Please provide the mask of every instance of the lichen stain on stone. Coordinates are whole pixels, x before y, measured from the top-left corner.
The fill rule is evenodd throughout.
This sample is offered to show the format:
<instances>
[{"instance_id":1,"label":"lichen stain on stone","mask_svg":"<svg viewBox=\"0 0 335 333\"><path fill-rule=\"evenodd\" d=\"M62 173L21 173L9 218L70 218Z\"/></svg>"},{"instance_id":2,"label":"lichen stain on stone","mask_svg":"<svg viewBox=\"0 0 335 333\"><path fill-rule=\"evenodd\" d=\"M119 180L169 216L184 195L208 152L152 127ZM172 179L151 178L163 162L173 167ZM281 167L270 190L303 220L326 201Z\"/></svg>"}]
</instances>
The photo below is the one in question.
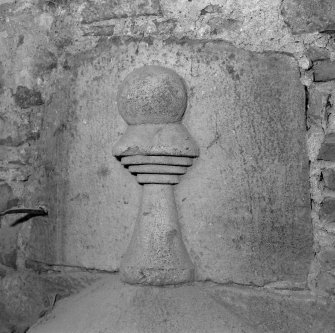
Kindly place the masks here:
<instances>
[{"instance_id":1,"label":"lichen stain on stone","mask_svg":"<svg viewBox=\"0 0 335 333\"><path fill-rule=\"evenodd\" d=\"M48 74L53 70L57 68L58 63L57 56L53 53L50 51L45 49L36 54L34 59L33 74L36 78L43 75Z\"/></svg>"},{"instance_id":2,"label":"lichen stain on stone","mask_svg":"<svg viewBox=\"0 0 335 333\"><path fill-rule=\"evenodd\" d=\"M236 80L240 80L240 76L238 72L236 70L232 65L226 65L226 68L228 72L233 79L233 80L238 81Z\"/></svg>"},{"instance_id":3,"label":"lichen stain on stone","mask_svg":"<svg viewBox=\"0 0 335 333\"><path fill-rule=\"evenodd\" d=\"M30 89L24 86L18 86L15 94L13 94L13 95L15 102L20 108L25 109L35 106L39 106L44 104L44 100L43 99L40 91L35 91L37 90Z\"/></svg>"}]
</instances>

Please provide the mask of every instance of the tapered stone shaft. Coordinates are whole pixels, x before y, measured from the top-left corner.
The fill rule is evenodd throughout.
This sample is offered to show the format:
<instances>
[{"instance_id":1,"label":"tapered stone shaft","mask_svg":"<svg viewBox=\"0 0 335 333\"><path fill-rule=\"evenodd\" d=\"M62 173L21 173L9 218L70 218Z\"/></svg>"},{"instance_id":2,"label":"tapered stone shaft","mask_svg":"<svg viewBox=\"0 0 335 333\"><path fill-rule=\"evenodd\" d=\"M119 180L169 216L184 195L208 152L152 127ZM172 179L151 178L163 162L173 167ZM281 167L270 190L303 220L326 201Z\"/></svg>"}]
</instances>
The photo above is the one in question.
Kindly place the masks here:
<instances>
[{"instance_id":1,"label":"tapered stone shaft","mask_svg":"<svg viewBox=\"0 0 335 333\"><path fill-rule=\"evenodd\" d=\"M194 273L194 267L185 248L181 234L173 190L173 186L166 184L145 184L143 187L143 193L141 205L133 235L130 244L121 264L121 275L123 280L132 283L140 283L156 285L175 284L192 280Z\"/></svg>"}]
</instances>

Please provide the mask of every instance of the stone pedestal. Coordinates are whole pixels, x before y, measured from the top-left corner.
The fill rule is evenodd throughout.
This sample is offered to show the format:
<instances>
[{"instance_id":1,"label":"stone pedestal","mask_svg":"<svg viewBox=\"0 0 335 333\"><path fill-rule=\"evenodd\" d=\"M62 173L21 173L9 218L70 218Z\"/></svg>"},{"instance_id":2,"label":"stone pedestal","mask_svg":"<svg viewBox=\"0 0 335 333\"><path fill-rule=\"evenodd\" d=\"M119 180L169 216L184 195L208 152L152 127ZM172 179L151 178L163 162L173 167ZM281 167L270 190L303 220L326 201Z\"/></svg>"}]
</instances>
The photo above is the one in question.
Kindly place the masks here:
<instances>
[{"instance_id":1,"label":"stone pedestal","mask_svg":"<svg viewBox=\"0 0 335 333\"><path fill-rule=\"evenodd\" d=\"M117 275L99 282L79 294L66 299L58 303L52 313L42 319L30 329L28 333L95 333L99 332L118 333L158 333L162 332L177 333L260 333L247 325L235 314L215 300L202 286L187 285L162 287L142 286L136 286L122 283Z\"/></svg>"}]
</instances>

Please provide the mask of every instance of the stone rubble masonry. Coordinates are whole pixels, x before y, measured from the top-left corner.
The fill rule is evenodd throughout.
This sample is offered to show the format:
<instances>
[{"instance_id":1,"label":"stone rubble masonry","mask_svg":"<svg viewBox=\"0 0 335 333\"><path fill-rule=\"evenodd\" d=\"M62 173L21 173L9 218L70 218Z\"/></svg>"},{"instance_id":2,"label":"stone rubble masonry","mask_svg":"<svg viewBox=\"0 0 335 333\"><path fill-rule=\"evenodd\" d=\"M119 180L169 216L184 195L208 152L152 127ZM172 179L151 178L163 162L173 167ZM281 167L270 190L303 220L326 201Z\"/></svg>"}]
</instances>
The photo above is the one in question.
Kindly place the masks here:
<instances>
[{"instance_id":1,"label":"stone rubble masonry","mask_svg":"<svg viewBox=\"0 0 335 333\"><path fill-rule=\"evenodd\" d=\"M102 1L98 2L93 0L89 0L84 2L84 6L81 12L82 18L82 23L90 23L98 21L131 17L140 16L159 16L162 14L159 0L133 0L131 5L128 0L124 0Z\"/></svg>"},{"instance_id":2,"label":"stone rubble masonry","mask_svg":"<svg viewBox=\"0 0 335 333\"><path fill-rule=\"evenodd\" d=\"M314 74L314 83L309 87L308 92L307 125L308 129L310 157L311 161L311 171L310 175L311 182L312 216L314 228L315 243L314 246L316 254L311 266L311 270L309 278L309 286L316 291L335 294L335 211L335 135L334 108L335 86L333 72L333 62L327 60L314 62L312 70Z\"/></svg>"},{"instance_id":3,"label":"stone rubble masonry","mask_svg":"<svg viewBox=\"0 0 335 333\"><path fill-rule=\"evenodd\" d=\"M335 8L333 0L284 0L282 6L282 10L281 12L285 21L292 30L293 33L308 33L322 31L330 31L335 30Z\"/></svg>"},{"instance_id":4,"label":"stone rubble masonry","mask_svg":"<svg viewBox=\"0 0 335 333\"><path fill-rule=\"evenodd\" d=\"M54 56L56 49L48 43L48 26L51 22L52 16L46 13L39 12L29 6L28 2L7 0L0 2L0 212L19 205L28 206L33 206L38 203L32 202L30 193L36 190L38 182L33 179L34 165L38 159L36 144L38 140L42 121L45 98L53 94L49 82L51 74L57 66L57 61ZM20 252L25 243L22 234L24 230L29 230L29 224L12 226L18 218L17 214L0 217L0 332L24 332L41 314L47 307L45 296L39 279L31 278L24 268L24 264L18 267L18 259L23 256ZM54 301L50 298L50 304ZM15 271L20 268L24 270Z\"/></svg>"}]
</instances>

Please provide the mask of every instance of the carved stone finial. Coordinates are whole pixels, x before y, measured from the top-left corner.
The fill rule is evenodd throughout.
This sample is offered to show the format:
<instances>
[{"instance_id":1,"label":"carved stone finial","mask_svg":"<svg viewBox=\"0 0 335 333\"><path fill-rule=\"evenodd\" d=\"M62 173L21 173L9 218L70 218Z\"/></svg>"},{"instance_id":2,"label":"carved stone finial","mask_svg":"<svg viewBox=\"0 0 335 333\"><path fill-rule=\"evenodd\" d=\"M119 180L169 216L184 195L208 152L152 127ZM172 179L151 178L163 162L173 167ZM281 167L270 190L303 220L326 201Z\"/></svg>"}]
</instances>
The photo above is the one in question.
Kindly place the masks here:
<instances>
[{"instance_id":1,"label":"carved stone finial","mask_svg":"<svg viewBox=\"0 0 335 333\"><path fill-rule=\"evenodd\" d=\"M180 122L187 106L187 94L184 82L174 71L160 66L145 66L130 73L121 85L118 94L118 104L120 114L129 125L126 132L114 147L113 154L121 159L121 163L133 174L137 176L137 181L143 185L143 195L140 209L130 244L122 260L120 270L122 279L129 283L136 283L156 285L176 284L193 280L194 268L184 245L178 221L178 217L172 185L179 183L179 176L186 173L187 167L192 165L192 158L199 155L199 149L187 130Z\"/></svg>"},{"instance_id":2,"label":"carved stone finial","mask_svg":"<svg viewBox=\"0 0 335 333\"><path fill-rule=\"evenodd\" d=\"M118 101L119 113L127 123L131 125L140 124L145 124L170 123L177 122L181 120L186 109L187 103L187 92L183 81L173 70L158 66L145 66L134 71L128 75L120 86L118 93Z\"/></svg>"}]
</instances>

